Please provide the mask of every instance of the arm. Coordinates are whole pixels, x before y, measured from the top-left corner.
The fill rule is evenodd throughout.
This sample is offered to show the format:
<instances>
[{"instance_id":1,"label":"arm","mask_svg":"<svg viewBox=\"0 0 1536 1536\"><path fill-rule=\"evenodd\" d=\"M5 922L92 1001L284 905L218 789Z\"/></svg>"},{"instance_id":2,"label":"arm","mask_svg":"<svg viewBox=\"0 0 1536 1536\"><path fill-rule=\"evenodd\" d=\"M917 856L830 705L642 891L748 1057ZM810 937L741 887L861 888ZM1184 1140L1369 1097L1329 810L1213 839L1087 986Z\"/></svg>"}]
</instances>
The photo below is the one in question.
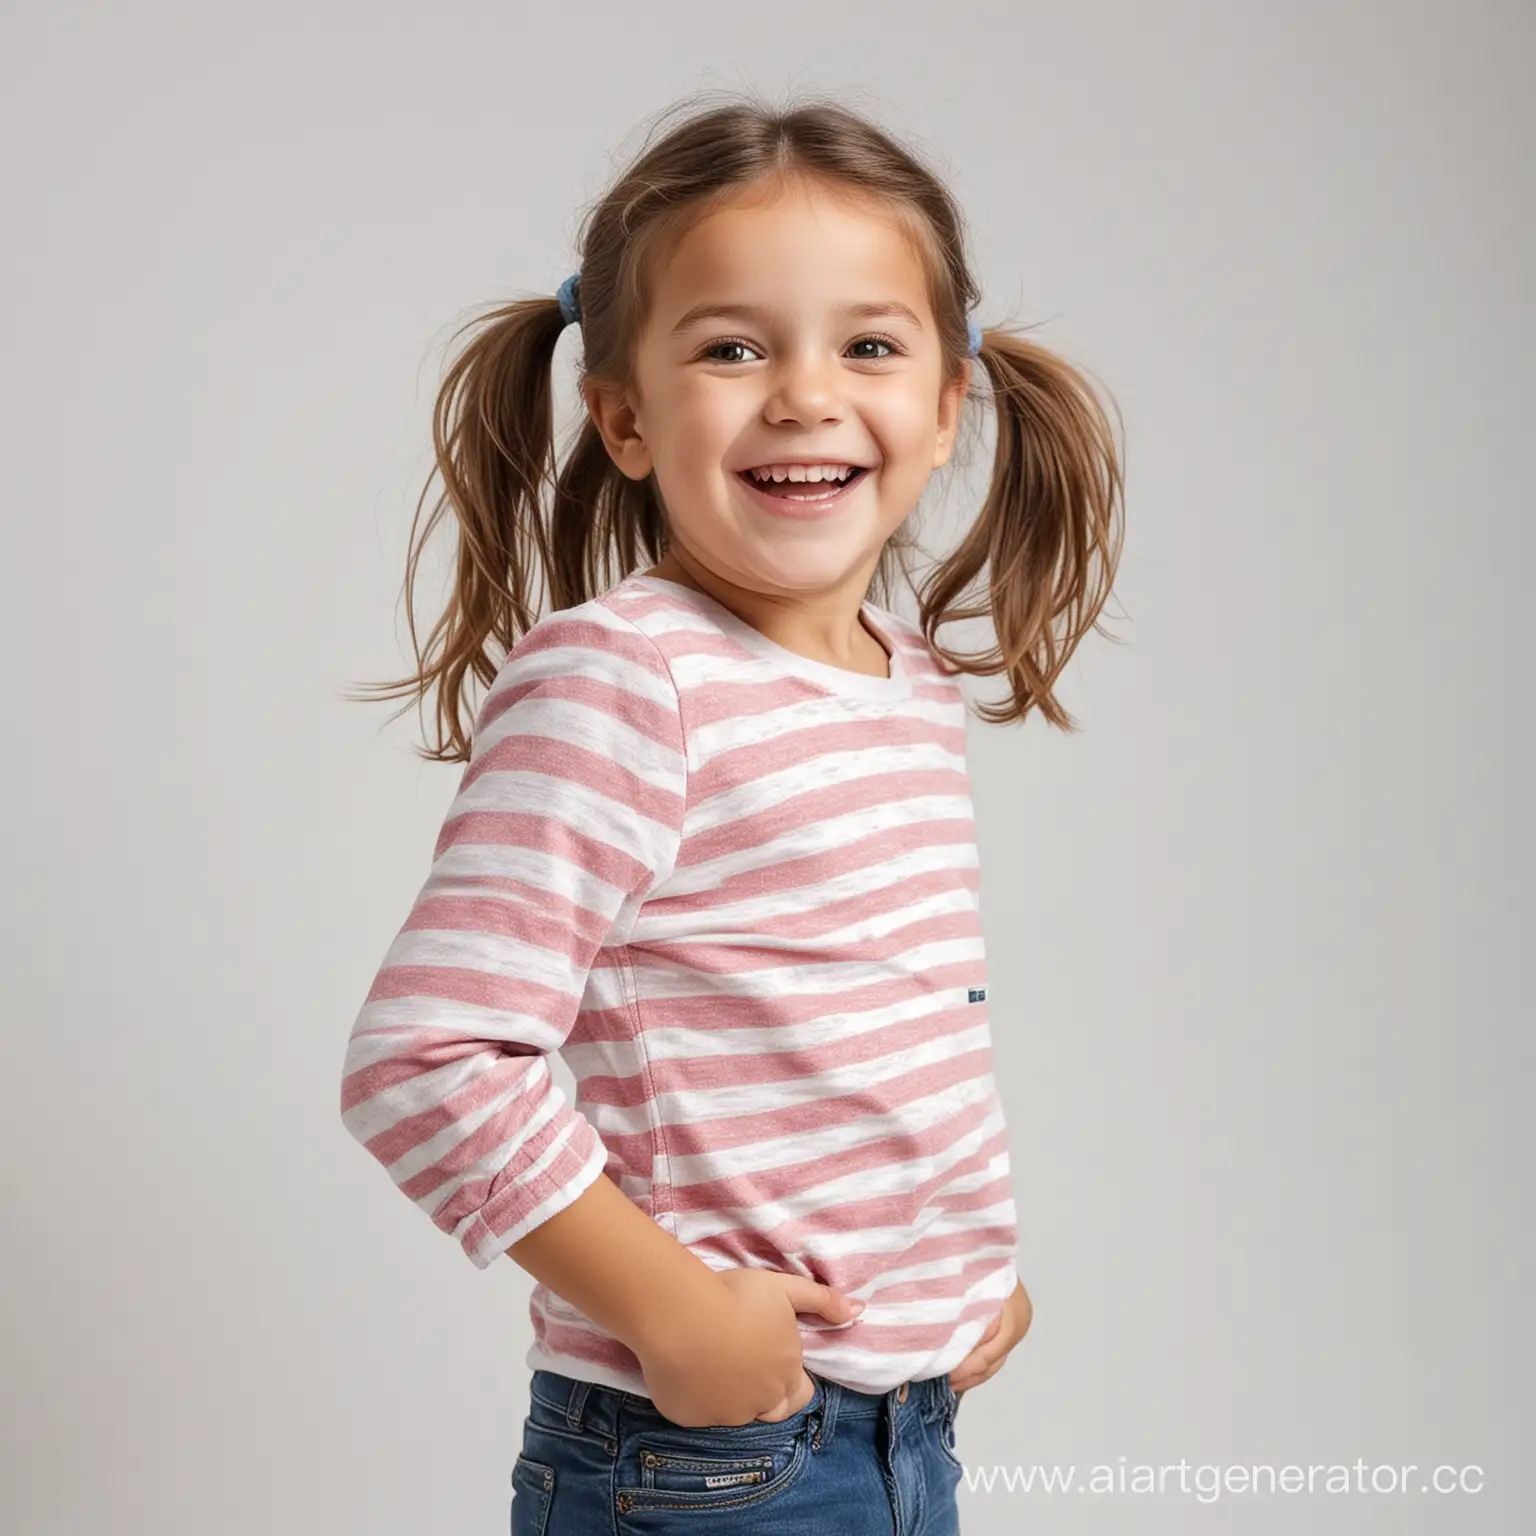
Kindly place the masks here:
<instances>
[{"instance_id":1,"label":"arm","mask_svg":"<svg viewBox=\"0 0 1536 1536\"><path fill-rule=\"evenodd\" d=\"M628 1198L606 1175L600 1176L571 1203L509 1247L507 1253L517 1264L633 1351L642 1361L671 1349L671 1331L680 1319L698 1318L700 1311L720 1304L723 1289L716 1273Z\"/></svg>"},{"instance_id":2,"label":"arm","mask_svg":"<svg viewBox=\"0 0 1536 1536\"><path fill-rule=\"evenodd\" d=\"M554 1084L547 1060L572 1034L595 955L675 863L687 790L687 758L676 691L664 662L648 639L598 608L561 610L528 632L503 665L478 715L470 760L441 832L426 883L376 977L349 1037L340 1098L344 1125L386 1167L400 1189L482 1269L504 1253L635 1353L657 1407L679 1424L721 1424L794 1411L810 1396L795 1315L803 1310L843 1323L853 1315L848 1299L809 1278L751 1266L713 1272L606 1177L607 1153L593 1126Z\"/></svg>"},{"instance_id":3,"label":"arm","mask_svg":"<svg viewBox=\"0 0 1536 1536\"><path fill-rule=\"evenodd\" d=\"M576 1198L509 1247L507 1255L633 1351L641 1365L649 1395L663 1415L684 1426L734 1425L756 1418L773 1422L806 1407L815 1389L804 1369L795 1312L815 1313L839 1325L851 1321L862 1304L809 1278L754 1266L713 1271L635 1205L603 1174Z\"/></svg>"},{"instance_id":4,"label":"arm","mask_svg":"<svg viewBox=\"0 0 1536 1536\"><path fill-rule=\"evenodd\" d=\"M342 1070L341 1112L345 1126L387 1169L401 1190L482 1269L600 1180L608 1157L594 1127L554 1083L547 1059L570 1038L596 954L673 864L679 841L688 772L677 699L664 663L646 638L594 606L559 612L530 630L503 664L477 716L471 757L439 835L427 879L380 968L353 1026Z\"/></svg>"}]
</instances>

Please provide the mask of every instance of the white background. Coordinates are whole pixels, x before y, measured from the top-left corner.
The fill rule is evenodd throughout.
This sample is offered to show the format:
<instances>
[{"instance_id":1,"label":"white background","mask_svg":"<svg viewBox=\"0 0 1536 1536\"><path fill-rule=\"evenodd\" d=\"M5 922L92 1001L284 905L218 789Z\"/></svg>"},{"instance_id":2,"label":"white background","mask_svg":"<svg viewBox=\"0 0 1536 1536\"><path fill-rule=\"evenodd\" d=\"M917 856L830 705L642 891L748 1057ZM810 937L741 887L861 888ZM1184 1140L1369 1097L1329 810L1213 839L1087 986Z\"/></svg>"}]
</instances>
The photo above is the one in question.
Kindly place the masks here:
<instances>
[{"instance_id":1,"label":"white background","mask_svg":"<svg viewBox=\"0 0 1536 1536\"><path fill-rule=\"evenodd\" d=\"M510 1261L480 1272L406 1200L339 1122L339 1072L350 1023L420 883L460 769L417 760L421 721L342 695L410 668L400 591L411 512L430 466L429 412L453 328L494 302L553 290L575 265L575 228L652 113L698 88L832 89L913 143L947 175L970 220L986 324L1015 319L1102 381L1124 417L1128 535L1119 591L1061 683L1080 732L971 726L991 997L1035 1326L999 1376L967 1398L958 1429L967 1463L1478 1463L1480 1496L1227 1497L1208 1518L1213 1531L1517 1531L1530 1374L1529 1071L1531 568L1532 10L1522 3L1113 4L424 6L11 5L2 22L6 718L3 1528L28 1535L503 1531L525 1400L528 1278ZM967 1536L1027 1529L1188 1533L1201 1517L1190 1499L962 1495ZM988 467L984 448L932 493L962 517Z\"/></svg>"}]
</instances>

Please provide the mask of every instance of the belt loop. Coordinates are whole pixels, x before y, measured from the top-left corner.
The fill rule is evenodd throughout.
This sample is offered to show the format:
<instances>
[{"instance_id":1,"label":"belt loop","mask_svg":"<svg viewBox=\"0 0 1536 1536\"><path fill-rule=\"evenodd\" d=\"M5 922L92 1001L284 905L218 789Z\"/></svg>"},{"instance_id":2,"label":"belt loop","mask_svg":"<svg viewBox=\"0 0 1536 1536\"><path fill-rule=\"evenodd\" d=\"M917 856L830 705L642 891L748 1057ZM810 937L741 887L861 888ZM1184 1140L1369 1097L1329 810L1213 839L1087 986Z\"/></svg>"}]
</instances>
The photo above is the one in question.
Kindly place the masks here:
<instances>
[{"instance_id":1,"label":"belt loop","mask_svg":"<svg viewBox=\"0 0 1536 1536\"><path fill-rule=\"evenodd\" d=\"M592 1384L586 1380L574 1379L574 1384L568 1400L566 1415L569 1427L575 1432L583 1429L583 1414L586 1400Z\"/></svg>"},{"instance_id":2,"label":"belt loop","mask_svg":"<svg viewBox=\"0 0 1536 1536\"><path fill-rule=\"evenodd\" d=\"M832 1443L842 1389L839 1383L823 1377L821 1381L823 1389L823 1399L819 1422L813 1436L813 1450L826 1450Z\"/></svg>"}]
</instances>

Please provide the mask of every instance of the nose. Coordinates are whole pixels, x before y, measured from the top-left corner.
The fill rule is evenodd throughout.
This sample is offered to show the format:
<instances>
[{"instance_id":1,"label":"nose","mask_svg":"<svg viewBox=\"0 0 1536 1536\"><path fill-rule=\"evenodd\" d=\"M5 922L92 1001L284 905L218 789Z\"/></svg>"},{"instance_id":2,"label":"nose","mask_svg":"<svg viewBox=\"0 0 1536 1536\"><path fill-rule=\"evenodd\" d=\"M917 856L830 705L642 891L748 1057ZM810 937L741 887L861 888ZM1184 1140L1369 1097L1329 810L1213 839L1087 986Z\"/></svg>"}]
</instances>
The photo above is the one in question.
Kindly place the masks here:
<instances>
[{"instance_id":1,"label":"nose","mask_svg":"<svg viewBox=\"0 0 1536 1536\"><path fill-rule=\"evenodd\" d=\"M811 425L842 419L845 409L842 392L842 375L835 360L820 354L787 357L776 369L766 410L770 420L777 422L790 421Z\"/></svg>"}]
</instances>

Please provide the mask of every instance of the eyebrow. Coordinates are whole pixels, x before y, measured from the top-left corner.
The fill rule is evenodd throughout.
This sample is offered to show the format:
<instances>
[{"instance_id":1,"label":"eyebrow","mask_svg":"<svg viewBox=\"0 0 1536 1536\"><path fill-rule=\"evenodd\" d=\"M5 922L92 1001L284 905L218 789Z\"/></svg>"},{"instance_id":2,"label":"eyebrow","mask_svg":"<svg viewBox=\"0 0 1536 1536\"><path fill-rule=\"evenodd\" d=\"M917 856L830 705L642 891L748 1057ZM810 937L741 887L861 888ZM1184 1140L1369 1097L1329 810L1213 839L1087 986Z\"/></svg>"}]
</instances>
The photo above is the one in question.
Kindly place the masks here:
<instances>
[{"instance_id":1,"label":"eyebrow","mask_svg":"<svg viewBox=\"0 0 1536 1536\"><path fill-rule=\"evenodd\" d=\"M695 306L686 312L672 329L672 334L677 335L708 319L723 319L761 321L769 312L765 307L747 304L733 304L706 302ZM922 320L911 307L899 301L887 300L844 304L837 313L859 319L892 318L905 320L921 331Z\"/></svg>"}]
</instances>

